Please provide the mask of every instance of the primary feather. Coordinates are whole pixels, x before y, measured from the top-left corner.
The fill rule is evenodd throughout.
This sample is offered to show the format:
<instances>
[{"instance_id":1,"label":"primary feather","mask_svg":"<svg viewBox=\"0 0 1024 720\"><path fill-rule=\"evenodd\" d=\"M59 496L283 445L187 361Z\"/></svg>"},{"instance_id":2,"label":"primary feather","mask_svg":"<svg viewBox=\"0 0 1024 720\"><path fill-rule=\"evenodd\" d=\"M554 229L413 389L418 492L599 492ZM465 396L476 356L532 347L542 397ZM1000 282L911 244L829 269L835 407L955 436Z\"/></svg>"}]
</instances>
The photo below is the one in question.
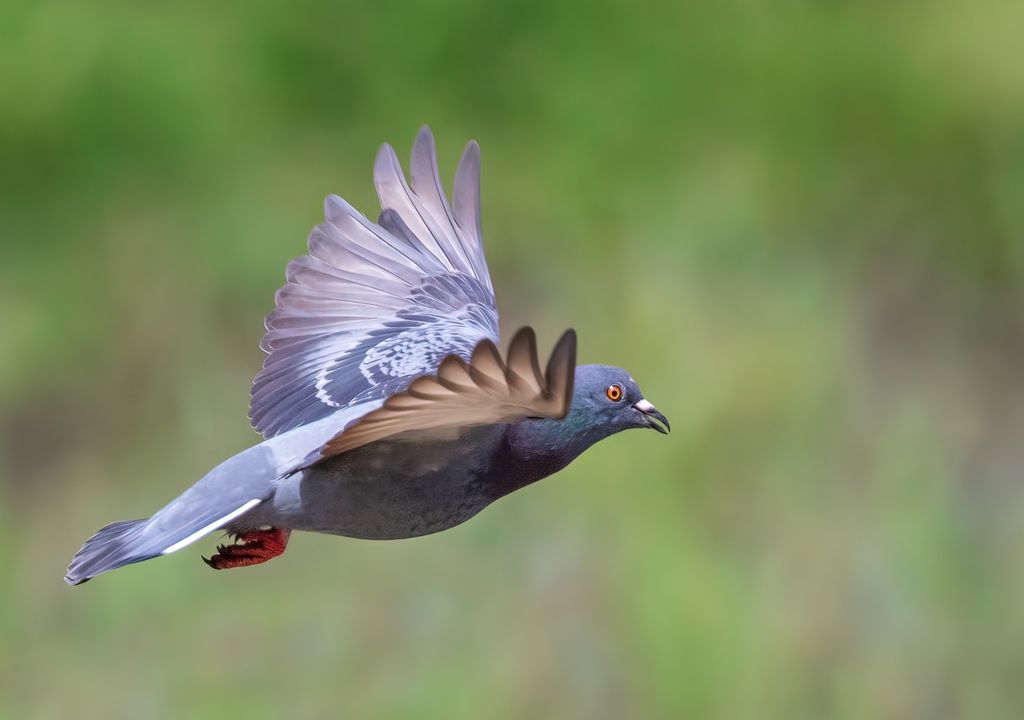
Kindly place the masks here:
<instances>
[{"instance_id":1,"label":"primary feather","mask_svg":"<svg viewBox=\"0 0 1024 720\"><path fill-rule=\"evenodd\" d=\"M285 285L276 294L276 309L268 316L261 346L269 354L251 389L250 420L262 435L271 437L328 416L340 409L398 393L419 375L435 370L447 355L468 359L480 340L498 341L498 323L495 299L483 252L479 220L479 150L475 143L468 144L454 181L454 210L443 193L432 134L424 126L417 137L412 153L412 186L407 183L394 150L385 144L378 154L373 176L383 211L375 224L338 196L329 196L325 203L325 222L313 229L308 240L309 253L288 263Z\"/></svg>"}]
</instances>

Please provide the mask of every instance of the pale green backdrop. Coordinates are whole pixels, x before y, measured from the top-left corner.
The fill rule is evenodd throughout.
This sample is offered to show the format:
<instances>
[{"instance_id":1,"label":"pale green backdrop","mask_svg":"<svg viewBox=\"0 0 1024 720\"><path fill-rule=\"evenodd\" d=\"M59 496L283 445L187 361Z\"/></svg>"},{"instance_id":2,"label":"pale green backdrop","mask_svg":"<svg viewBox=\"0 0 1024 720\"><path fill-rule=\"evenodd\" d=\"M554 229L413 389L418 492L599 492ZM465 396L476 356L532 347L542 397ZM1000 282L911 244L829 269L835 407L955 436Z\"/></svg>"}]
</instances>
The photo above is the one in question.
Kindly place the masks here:
<instances>
[{"instance_id":1,"label":"pale green backdrop","mask_svg":"<svg viewBox=\"0 0 1024 720\"><path fill-rule=\"evenodd\" d=\"M0 718L1012 718L1024 704L1024 314L1024 6L1016 2L586 2L132 3L5 0L0 6L0 570ZM148 515L222 459L256 441L245 419L249 381L260 365L261 318L331 191L374 214L371 168L378 143L391 140L405 158L418 125L433 125L446 181L467 138L482 143L485 239L506 330L533 323L547 346L568 325L579 331L581 360L626 365L674 425L671 437L634 431L602 443L561 474L499 503L459 529L416 541L377 543L298 535L283 558L257 569L214 574L198 560L216 540L68 589L60 577L85 536L110 520Z\"/></svg>"}]
</instances>

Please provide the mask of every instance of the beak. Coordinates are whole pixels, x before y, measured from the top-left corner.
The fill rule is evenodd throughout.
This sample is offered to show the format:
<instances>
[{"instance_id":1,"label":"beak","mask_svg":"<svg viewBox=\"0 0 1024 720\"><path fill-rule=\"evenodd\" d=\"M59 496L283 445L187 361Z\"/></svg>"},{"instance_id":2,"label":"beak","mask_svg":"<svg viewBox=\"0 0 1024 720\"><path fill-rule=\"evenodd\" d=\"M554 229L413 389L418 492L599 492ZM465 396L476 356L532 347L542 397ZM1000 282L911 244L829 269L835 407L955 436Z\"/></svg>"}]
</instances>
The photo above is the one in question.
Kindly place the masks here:
<instances>
[{"instance_id":1,"label":"beak","mask_svg":"<svg viewBox=\"0 0 1024 720\"><path fill-rule=\"evenodd\" d=\"M647 400L642 399L632 406L643 415L648 427L654 429L663 434L668 434L670 431L670 424L667 418L660 412Z\"/></svg>"}]
</instances>

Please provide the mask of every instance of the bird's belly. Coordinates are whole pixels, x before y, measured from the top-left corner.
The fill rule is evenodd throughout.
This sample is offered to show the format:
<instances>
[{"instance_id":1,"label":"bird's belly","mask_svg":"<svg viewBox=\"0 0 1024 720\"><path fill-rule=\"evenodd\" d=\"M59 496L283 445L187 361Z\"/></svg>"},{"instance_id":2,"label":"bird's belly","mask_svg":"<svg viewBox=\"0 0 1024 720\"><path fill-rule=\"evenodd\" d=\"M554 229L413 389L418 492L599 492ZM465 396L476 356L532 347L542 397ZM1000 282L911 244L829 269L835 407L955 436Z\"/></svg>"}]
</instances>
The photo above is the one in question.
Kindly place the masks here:
<instances>
[{"instance_id":1,"label":"bird's belly","mask_svg":"<svg viewBox=\"0 0 1024 720\"><path fill-rule=\"evenodd\" d=\"M413 537L437 532L465 522L496 498L488 486L491 452L499 437L496 427L470 429L443 439L404 439L376 443L325 461L294 476L293 482L279 489L274 508L285 517L280 521L294 529L335 534L366 539L393 539Z\"/></svg>"}]
</instances>

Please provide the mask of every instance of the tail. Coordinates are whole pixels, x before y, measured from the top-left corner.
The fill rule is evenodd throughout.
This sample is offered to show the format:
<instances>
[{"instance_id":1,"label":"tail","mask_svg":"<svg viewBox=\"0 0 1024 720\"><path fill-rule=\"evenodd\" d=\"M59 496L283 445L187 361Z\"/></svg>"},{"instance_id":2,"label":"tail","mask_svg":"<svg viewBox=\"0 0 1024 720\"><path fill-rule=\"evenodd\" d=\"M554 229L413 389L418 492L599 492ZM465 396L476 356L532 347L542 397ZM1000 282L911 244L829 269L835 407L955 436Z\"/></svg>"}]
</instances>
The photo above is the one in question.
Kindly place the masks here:
<instances>
[{"instance_id":1,"label":"tail","mask_svg":"<svg viewBox=\"0 0 1024 720\"><path fill-rule=\"evenodd\" d=\"M109 524L88 539L72 560L64 579L69 585L78 585L104 572L174 552L229 524L272 496L278 471L274 457L267 447L257 445L227 460L150 518Z\"/></svg>"},{"instance_id":2,"label":"tail","mask_svg":"<svg viewBox=\"0 0 1024 720\"><path fill-rule=\"evenodd\" d=\"M183 518L181 502L181 497L151 518L116 522L105 526L88 539L72 560L65 575L65 581L70 585L79 585L104 572L175 552L234 520L262 502L262 498L250 499L226 514L211 516L209 512Z\"/></svg>"},{"instance_id":3,"label":"tail","mask_svg":"<svg viewBox=\"0 0 1024 720\"><path fill-rule=\"evenodd\" d=\"M154 554L140 554L134 549L141 531L150 519L146 519L116 522L106 525L88 539L72 560L65 576L65 581L70 585L77 585L87 581L96 575L113 569L152 558Z\"/></svg>"}]
</instances>

